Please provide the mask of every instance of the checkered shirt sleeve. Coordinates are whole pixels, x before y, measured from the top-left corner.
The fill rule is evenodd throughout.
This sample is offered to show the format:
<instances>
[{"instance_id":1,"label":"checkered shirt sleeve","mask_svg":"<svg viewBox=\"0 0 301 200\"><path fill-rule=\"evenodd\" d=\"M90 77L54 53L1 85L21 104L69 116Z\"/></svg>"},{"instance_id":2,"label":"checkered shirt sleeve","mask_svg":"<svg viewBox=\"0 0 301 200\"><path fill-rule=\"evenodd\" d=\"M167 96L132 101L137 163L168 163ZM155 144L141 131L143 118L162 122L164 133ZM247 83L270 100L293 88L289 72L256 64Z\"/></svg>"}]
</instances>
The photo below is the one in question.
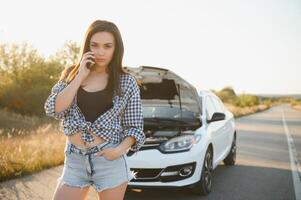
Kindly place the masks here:
<instances>
[{"instance_id":1,"label":"checkered shirt sleeve","mask_svg":"<svg viewBox=\"0 0 301 200\"><path fill-rule=\"evenodd\" d=\"M130 136L134 137L136 141L135 142L131 147L131 151L137 152L145 142L145 136L143 130L144 123L142 111L142 107L140 94L140 90L136 81L134 77L131 77L130 83L129 85L130 89L129 98L126 106L124 112L122 119L122 122L124 138Z\"/></svg>"},{"instance_id":2,"label":"checkered shirt sleeve","mask_svg":"<svg viewBox=\"0 0 301 200\"><path fill-rule=\"evenodd\" d=\"M67 116L69 109L68 107L66 110L56 113L55 110L55 100L58 94L68 85L66 82L62 81L59 81L52 87L51 92L51 93L46 100L44 105L44 109L47 116L54 117L54 118L60 120L58 119L63 119Z\"/></svg>"}]
</instances>

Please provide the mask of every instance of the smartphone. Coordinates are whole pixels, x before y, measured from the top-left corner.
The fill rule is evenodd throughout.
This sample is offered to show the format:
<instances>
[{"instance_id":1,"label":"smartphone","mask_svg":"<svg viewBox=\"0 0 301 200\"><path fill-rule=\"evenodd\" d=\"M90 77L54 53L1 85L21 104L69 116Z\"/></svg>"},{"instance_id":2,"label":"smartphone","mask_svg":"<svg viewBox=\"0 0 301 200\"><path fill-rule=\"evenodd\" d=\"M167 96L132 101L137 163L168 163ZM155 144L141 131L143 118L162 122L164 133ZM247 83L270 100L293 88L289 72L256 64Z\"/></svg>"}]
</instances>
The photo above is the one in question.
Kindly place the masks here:
<instances>
[{"instance_id":1,"label":"smartphone","mask_svg":"<svg viewBox=\"0 0 301 200\"><path fill-rule=\"evenodd\" d=\"M87 62L86 67L89 69L93 68L95 64L90 63L88 63ZM95 60L92 58L89 59L91 60L95 63Z\"/></svg>"},{"instance_id":2,"label":"smartphone","mask_svg":"<svg viewBox=\"0 0 301 200\"><path fill-rule=\"evenodd\" d=\"M86 67L89 69L93 68L95 64L89 63L88 64L87 62ZM95 63L94 59L91 58L91 61L92 59Z\"/></svg>"}]
</instances>

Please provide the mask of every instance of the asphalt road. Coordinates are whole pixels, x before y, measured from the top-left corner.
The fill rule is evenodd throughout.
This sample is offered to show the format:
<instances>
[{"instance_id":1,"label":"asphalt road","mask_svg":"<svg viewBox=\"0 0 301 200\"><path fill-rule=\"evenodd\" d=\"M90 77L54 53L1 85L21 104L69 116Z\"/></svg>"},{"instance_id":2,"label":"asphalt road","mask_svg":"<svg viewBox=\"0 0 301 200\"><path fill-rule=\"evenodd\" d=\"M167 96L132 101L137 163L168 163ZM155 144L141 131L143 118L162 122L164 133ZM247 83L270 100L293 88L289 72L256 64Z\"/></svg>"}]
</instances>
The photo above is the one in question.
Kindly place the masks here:
<instances>
[{"instance_id":1,"label":"asphalt road","mask_svg":"<svg viewBox=\"0 0 301 200\"><path fill-rule=\"evenodd\" d=\"M198 196L193 194L190 190L174 189L155 189L133 190L127 190L125 200L187 200L208 200L215 199L222 200L254 200L292 200L296 199L295 194L300 200L301 182L300 166L301 160L301 111L295 110L286 105L281 105L259 113L239 118L236 120L237 130L237 161L236 165L231 167L225 166L221 163L215 170L213 176L213 189L211 194L207 196ZM56 181L62 170L62 166L60 166L20 179L8 181L0 184L0 199L51 199L51 197L56 185ZM96 194L93 189L90 189L88 199L97 199Z\"/></svg>"}]
</instances>

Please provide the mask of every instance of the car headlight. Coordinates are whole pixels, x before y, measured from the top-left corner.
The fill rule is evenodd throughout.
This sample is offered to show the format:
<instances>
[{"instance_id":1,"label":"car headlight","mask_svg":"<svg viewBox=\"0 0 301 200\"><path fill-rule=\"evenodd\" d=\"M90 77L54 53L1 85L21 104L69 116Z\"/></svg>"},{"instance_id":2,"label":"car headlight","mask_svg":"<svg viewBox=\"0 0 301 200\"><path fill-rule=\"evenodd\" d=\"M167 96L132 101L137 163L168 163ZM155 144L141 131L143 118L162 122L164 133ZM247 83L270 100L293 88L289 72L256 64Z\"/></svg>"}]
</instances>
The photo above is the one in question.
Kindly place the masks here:
<instances>
[{"instance_id":1,"label":"car headlight","mask_svg":"<svg viewBox=\"0 0 301 200\"><path fill-rule=\"evenodd\" d=\"M162 152L170 153L174 152L185 151L190 150L192 146L200 141L201 137L201 135L184 135L186 136L181 136L173 138L160 145L159 148Z\"/></svg>"}]
</instances>

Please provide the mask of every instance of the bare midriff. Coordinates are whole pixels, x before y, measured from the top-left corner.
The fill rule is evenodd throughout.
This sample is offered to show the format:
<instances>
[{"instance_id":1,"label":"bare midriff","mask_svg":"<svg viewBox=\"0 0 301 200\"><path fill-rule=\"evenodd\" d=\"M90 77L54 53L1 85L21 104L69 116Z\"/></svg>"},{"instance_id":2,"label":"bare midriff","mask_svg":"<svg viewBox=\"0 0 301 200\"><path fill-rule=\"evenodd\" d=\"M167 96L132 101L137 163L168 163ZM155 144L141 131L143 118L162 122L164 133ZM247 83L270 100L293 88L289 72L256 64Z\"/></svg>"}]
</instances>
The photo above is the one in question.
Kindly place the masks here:
<instances>
[{"instance_id":1,"label":"bare midriff","mask_svg":"<svg viewBox=\"0 0 301 200\"><path fill-rule=\"evenodd\" d=\"M96 146L105 142L106 140L102 139L104 138L99 137L93 133L91 134L94 140L94 142L92 143L88 143L84 142L82 138L81 137L81 132L78 132L78 133L68 136L67 137L67 138L71 143L80 148L89 148L95 146Z\"/></svg>"}]
</instances>

